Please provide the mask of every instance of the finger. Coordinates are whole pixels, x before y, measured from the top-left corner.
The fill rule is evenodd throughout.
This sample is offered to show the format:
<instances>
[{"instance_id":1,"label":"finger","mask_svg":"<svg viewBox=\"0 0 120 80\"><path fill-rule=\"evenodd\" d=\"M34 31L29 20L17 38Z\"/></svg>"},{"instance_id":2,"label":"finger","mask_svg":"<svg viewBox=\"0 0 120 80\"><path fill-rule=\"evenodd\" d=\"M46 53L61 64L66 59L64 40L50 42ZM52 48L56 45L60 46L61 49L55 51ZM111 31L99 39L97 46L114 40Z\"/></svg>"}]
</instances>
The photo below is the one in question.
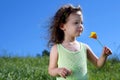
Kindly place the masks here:
<instances>
[{"instance_id":1,"label":"finger","mask_svg":"<svg viewBox=\"0 0 120 80\"><path fill-rule=\"evenodd\" d=\"M67 70L63 71L64 75L67 76L68 74Z\"/></svg>"},{"instance_id":2,"label":"finger","mask_svg":"<svg viewBox=\"0 0 120 80\"><path fill-rule=\"evenodd\" d=\"M111 53L113 52L107 47L106 46L106 50L110 51L108 52Z\"/></svg>"},{"instance_id":3,"label":"finger","mask_svg":"<svg viewBox=\"0 0 120 80\"><path fill-rule=\"evenodd\" d=\"M105 47L104 50L105 53L109 53L110 52L109 48Z\"/></svg>"},{"instance_id":4,"label":"finger","mask_svg":"<svg viewBox=\"0 0 120 80\"><path fill-rule=\"evenodd\" d=\"M109 53L112 54L112 52L109 48Z\"/></svg>"},{"instance_id":5,"label":"finger","mask_svg":"<svg viewBox=\"0 0 120 80\"><path fill-rule=\"evenodd\" d=\"M61 73L61 77L66 78L66 77L65 73Z\"/></svg>"},{"instance_id":6,"label":"finger","mask_svg":"<svg viewBox=\"0 0 120 80\"><path fill-rule=\"evenodd\" d=\"M68 69L64 68L64 71L63 71L66 75L69 74L70 71Z\"/></svg>"},{"instance_id":7,"label":"finger","mask_svg":"<svg viewBox=\"0 0 120 80\"><path fill-rule=\"evenodd\" d=\"M60 73L60 76L64 78L66 78L67 73L66 69L63 68Z\"/></svg>"},{"instance_id":8,"label":"finger","mask_svg":"<svg viewBox=\"0 0 120 80\"><path fill-rule=\"evenodd\" d=\"M112 53L110 49L108 49L105 51L109 54L113 54Z\"/></svg>"},{"instance_id":9,"label":"finger","mask_svg":"<svg viewBox=\"0 0 120 80\"><path fill-rule=\"evenodd\" d=\"M108 51L107 50L105 54L108 56L112 54Z\"/></svg>"},{"instance_id":10,"label":"finger","mask_svg":"<svg viewBox=\"0 0 120 80\"><path fill-rule=\"evenodd\" d=\"M67 76L71 74L72 72L72 71L65 68L63 68L62 72L62 76L66 77Z\"/></svg>"},{"instance_id":11,"label":"finger","mask_svg":"<svg viewBox=\"0 0 120 80\"><path fill-rule=\"evenodd\" d=\"M66 74L69 75L73 72L71 70L67 69L64 70L68 73Z\"/></svg>"},{"instance_id":12,"label":"finger","mask_svg":"<svg viewBox=\"0 0 120 80\"><path fill-rule=\"evenodd\" d=\"M70 70L68 70L68 75L71 75L72 73L72 71Z\"/></svg>"}]
</instances>

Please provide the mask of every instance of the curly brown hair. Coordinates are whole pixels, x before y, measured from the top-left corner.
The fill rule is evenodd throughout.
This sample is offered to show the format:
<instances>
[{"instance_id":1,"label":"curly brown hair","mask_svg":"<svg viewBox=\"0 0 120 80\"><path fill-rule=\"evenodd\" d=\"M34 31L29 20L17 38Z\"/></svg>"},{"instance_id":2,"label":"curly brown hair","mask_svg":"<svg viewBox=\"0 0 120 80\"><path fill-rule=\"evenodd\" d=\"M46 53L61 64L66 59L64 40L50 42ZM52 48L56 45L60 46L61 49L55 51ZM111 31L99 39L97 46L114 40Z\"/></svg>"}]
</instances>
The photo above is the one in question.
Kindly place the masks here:
<instances>
[{"instance_id":1,"label":"curly brown hair","mask_svg":"<svg viewBox=\"0 0 120 80\"><path fill-rule=\"evenodd\" d=\"M63 6L59 9L58 10L55 14L55 16L53 16L50 26L49 30L50 36L49 43L48 41L48 46L53 46L51 45L62 43L64 39L64 34L63 30L60 29L60 27L61 25L66 23L67 21L67 19L71 13L76 13L74 12L81 11L82 13L82 8L81 10L80 6L76 7L72 6L74 5L68 4Z\"/></svg>"}]
</instances>

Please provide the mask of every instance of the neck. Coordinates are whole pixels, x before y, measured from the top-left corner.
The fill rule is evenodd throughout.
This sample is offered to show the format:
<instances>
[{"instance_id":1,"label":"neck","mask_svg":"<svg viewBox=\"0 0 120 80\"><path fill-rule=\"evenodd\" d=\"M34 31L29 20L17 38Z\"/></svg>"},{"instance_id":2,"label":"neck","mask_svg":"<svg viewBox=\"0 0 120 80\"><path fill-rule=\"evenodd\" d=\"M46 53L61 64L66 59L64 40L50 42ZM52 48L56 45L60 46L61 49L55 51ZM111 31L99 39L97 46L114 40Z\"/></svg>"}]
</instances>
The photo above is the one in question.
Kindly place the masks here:
<instances>
[{"instance_id":1,"label":"neck","mask_svg":"<svg viewBox=\"0 0 120 80\"><path fill-rule=\"evenodd\" d=\"M76 39L75 37L65 37L64 41L62 42L65 43L63 42L68 43L73 43L77 40Z\"/></svg>"}]
</instances>

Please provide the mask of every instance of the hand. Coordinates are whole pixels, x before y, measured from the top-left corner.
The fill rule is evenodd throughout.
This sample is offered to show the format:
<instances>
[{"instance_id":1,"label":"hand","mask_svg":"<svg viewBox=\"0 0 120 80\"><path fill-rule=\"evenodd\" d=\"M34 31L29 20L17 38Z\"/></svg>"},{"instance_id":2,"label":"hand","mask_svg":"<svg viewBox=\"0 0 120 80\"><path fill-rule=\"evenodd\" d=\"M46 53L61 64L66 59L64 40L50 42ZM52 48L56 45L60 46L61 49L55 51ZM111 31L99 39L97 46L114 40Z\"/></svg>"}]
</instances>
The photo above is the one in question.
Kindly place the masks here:
<instances>
[{"instance_id":1,"label":"hand","mask_svg":"<svg viewBox=\"0 0 120 80\"><path fill-rule=\"evenodd\" d=\"M58 68L58 75L59 75L64 78L66 78L66 76L71 75L72 71L65 68Z\"/></svg>"},{"instance_id":2,"label":"hand","mask_svg":"<svg viewBox=\"0 0 120 80\"><path fill-rule=\"evenodd\" d=\"M103 50L103 55L108 56L112 54L112 52L108 47L104 47Z\"/></svg>"}]
</instances>

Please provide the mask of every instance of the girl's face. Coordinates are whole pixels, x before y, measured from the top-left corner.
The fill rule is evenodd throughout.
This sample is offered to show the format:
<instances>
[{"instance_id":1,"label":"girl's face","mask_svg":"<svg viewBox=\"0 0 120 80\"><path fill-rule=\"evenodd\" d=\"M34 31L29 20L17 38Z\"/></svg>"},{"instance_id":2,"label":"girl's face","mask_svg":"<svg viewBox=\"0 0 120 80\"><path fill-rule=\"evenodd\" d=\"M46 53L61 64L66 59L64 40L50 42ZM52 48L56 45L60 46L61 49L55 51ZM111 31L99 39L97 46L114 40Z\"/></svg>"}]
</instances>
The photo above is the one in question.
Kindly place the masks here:
<instances>
[{"instance_id":1,"label":"girl's face","mask_svg":"<svg viewBox=\"0 0 120 80\"><path fill-rule=\"evenodd\" d=\"M81 32L82 34L83 28L83 20L82 13L79 11L75 12L77 13L71 13L69 17L67 18L67 22L65 23L61 29L64 31L65 35L70 35L68 36L75 37L80 36Z\"/></svg>"}]
</instances>

